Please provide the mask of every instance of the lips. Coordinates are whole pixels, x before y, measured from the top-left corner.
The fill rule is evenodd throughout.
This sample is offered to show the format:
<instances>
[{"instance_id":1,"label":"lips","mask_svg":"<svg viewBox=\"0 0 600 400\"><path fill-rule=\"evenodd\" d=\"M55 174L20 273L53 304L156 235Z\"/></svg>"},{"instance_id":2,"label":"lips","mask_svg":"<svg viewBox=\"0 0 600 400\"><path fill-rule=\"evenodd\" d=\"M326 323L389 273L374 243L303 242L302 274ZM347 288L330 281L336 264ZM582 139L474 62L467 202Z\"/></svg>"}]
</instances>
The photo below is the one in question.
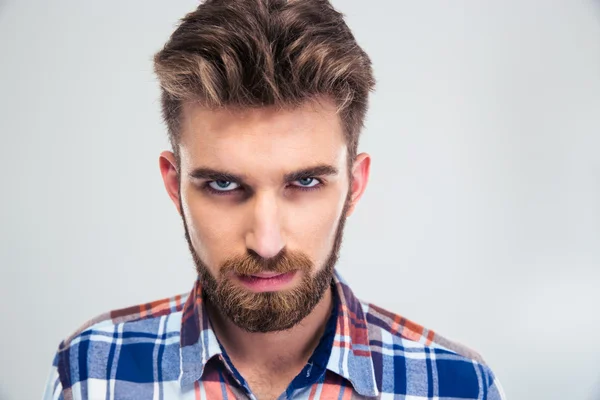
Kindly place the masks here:
<instances>
[{"instance_id":1,"label":"lips","mask_svg":"<svg viewBox=\"0 0 600 400\"><path fill-rule=\"evenodd\" d=\"M253 291L258 292L276 291L284 289L289 286L295 275L296 271L284 273L263 272L251 275L242 275L238 276L239 281L247 288Z\"/></svg>"},{"instance_id":2,"label":"lips","mask_svg":"<svg viewBox=\"0 0 600 400\"><path fill-rule=\"evenodd\" d=\"M257 274L253 274L250 276L258 278L265 279L273 278L279 276L284 275L284 273L270 272L262 272Z\"/></svg>"}]
</instances>

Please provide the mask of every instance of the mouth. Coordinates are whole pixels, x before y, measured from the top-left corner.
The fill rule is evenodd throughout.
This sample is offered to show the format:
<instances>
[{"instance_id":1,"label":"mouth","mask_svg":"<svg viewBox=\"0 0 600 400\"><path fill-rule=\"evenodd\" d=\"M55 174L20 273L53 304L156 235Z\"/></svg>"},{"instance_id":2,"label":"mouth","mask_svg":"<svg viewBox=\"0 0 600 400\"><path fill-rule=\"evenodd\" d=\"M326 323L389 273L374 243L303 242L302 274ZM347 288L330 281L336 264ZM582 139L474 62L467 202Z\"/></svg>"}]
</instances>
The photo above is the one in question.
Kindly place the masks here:
<instances>
[{"instance_id":1,"label":"mouth","mask_svg":"<svg viewBox=\"0 0 600 400\"><path fill-rule=\"evenodd\" d=\"M243 286L254 292L270 292L282 290L288 287L296 274L296 270L286 273L263 272L251 275L237 275L237 277Z\"/></svg>"}]
</instances>

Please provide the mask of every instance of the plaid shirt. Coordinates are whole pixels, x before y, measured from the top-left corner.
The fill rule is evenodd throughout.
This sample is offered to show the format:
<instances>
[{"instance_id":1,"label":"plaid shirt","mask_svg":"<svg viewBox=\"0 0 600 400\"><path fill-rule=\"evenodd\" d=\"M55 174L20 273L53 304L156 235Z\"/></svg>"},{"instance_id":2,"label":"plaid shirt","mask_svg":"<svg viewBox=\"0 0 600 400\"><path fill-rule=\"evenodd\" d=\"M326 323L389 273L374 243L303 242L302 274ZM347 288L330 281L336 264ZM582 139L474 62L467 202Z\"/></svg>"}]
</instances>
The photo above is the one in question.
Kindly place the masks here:
<instances>
[{"instance_id":1,"label":"plaid shirt","mask_svg":"<svg viewBox=\"0 0 600 400\"><path fill-rule=\"evenodd\" d=\"M112 312L92 320L60 344L46 388L44 400L114 399L118 400L131 399L173 400L178 399L256 399L243 379L231 364L212 330L202 298L201 287L197 280L192 293ZM322 360L322 366L305 385L293 385L306 371L310 377L312 362L296 378L279 399L361 399L368 398L413 400L474 399L500 400L505 398L499 382L478 354L402 317L357 299L336 271L333 284L337 305L330 335L331 340L325 351L329 356Z\"/></svg>"}]
</instances>

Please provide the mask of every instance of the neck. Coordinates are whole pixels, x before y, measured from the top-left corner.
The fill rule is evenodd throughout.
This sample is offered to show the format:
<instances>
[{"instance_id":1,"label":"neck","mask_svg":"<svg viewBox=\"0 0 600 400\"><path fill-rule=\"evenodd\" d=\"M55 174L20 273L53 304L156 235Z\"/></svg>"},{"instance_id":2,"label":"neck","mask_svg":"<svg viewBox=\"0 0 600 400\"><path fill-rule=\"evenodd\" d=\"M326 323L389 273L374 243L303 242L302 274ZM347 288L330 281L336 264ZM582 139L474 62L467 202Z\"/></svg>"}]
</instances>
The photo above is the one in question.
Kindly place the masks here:
<instances>
[{"instance_id":1,"label":"neck","mask_svg":"<svg viewBox=\"0 0 600 400\"><path fill-rule=\"evenodd\" d=\"M293 327L285 331L261 333L253 333L243 330L221 314L216 308L207 302L207 308L213 329L235 366L242 369L246 366L251 366L279 371L302 368L306 363L317 346L323 333L332 310L332 295L330 287L309 315Z\"/></svg>"}]
</instances>

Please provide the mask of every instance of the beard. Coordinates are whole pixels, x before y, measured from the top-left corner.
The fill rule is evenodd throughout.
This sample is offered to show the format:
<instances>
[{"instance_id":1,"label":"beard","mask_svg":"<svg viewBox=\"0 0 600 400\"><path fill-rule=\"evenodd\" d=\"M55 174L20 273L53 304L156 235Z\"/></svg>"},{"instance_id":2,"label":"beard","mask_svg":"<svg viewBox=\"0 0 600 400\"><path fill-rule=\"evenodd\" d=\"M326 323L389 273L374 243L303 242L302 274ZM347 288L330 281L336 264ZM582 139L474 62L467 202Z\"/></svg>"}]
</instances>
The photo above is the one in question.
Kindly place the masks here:
<instances>
[{"instance_id":1,"label":"beard","mask_svg":"<svg viewBox=\"0 0 600 400\"><path fill-rule=\"evenodd\" d=\"M245 255L233 256L223 262L220 267L218 279L213 276L208 266L199 256L193 247L183 210L181 214L185 231L185 238L194 261L202 289L204 299L237 326L249 332L272 332L290 329L310 314L332 284L335 265L339 258L347 212L350 201L350 190L346 198L342 213L338 221L333 245L323 266L312 276L316 269L314 264L307 255L300 251L289 251L284 248L277 256L267 259L263 258L250 249ZM296 271L302 276L301 282L291 289L272 292L253 292L242 287L231 279L233 275L248 276L262 272L286 273ZM181 211L183 209L180 194L179 199Z\"/></svg>"}]
</instances>

